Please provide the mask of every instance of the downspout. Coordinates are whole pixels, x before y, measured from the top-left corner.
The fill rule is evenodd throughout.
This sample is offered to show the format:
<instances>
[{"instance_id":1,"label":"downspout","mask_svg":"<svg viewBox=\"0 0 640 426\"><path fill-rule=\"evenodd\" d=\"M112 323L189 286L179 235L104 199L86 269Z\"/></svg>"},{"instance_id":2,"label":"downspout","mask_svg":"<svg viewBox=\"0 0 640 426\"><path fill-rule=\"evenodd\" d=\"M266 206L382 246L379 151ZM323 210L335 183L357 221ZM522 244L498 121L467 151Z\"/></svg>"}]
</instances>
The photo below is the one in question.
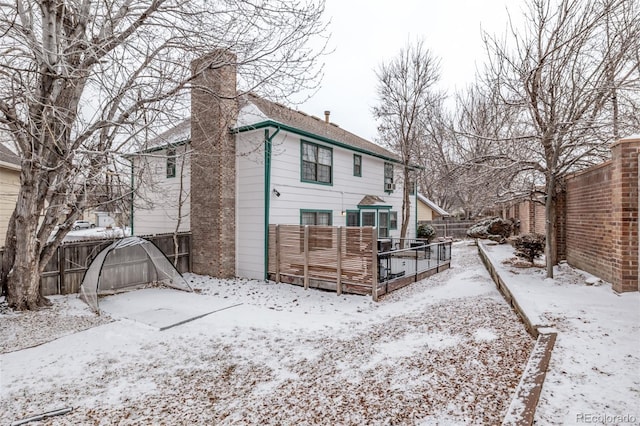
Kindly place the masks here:
<instances>
[{"instance_id":1,"label":"downspout","mask_svg":"<svg viewBox=\"0 0 640 426\"><path fill-rule=\"evenodd\" d=\"M418 202L417 196L418 192L417 191L417 184L418 183L414 184L414 213L415 215L414 220L415 224L414 231L414 239L417 239L418 221L418 211L417 200Z\"/></svg>"},{"instance_id":2,"label":"downspout","mask_svg":"<svg viewBox=\"0 0 640 426\"><path fill-rule=\"evenodd\" d=\"M272 142L274 137L280 132L279 126L273 134L274 135L269 136L269 129L266 127L264 132L265 138L265 166L264 174L265 172L264 201L264 276L265 282L268 278L269 243L269 229L270 207L271 186L270 182L272 149Z\"/></svg>"}]
</instances>

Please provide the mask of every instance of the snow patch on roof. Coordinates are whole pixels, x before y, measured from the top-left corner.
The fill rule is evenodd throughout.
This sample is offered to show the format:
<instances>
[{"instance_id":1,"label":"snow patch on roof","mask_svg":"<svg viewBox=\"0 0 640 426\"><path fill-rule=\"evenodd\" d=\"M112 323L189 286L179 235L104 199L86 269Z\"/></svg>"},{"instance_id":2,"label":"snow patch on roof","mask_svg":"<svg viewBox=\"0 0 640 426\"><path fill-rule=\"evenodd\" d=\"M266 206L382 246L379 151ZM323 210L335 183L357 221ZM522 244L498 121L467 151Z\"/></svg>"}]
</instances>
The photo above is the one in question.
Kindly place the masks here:
<instances>
[{"instance_id":1,"label":"snow patch on roof","mask_svg":"<svg viewBox=\"0 0 640 426\"><path fill-rule=\"evenodd\" d=\"M434 202L427 198L423 195L419 193L418 194L418 199L429 207L441 216L450 216L450 214L446 211L440 207Z\"/></svg>"},{"instance_id":2,"label":"snow patch on roof","mask_svg":"<svg viewBox=\"0 0 640 426\"><path fill-rule=\"evenodd\" d=\"M238 117L236 123L236 127L242 127L254 125L258 123L270 120L270 118L259 109L255 104L251 103L247 103L239 110Z\"/></svg>"}]
</instances>

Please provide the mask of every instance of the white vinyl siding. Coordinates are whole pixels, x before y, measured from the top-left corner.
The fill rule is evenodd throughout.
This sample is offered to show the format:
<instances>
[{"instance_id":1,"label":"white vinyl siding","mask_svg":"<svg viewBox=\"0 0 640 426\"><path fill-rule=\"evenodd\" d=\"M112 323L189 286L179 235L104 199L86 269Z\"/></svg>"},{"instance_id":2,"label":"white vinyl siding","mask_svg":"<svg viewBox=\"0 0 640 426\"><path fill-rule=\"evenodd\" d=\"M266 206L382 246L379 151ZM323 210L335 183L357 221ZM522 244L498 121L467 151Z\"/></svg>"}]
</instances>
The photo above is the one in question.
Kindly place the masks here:
<instances>
[{"instance_id":1,"label":"white vinyl siding","mask_svg":"<svg viewBox=\"0 0 640 426\"><path fill-rule=\"evenodd\" d=\"M383 199L389 210L402 212L402 195L400 174L402 169L397 165L394 167L396 190L389 194L383 190L385 160L360 152L340 147L287 132L282 130L274 139L271 179L271 190L275 189L282 195L279 197L271 196L270 224L300 224L300 210L316 211L321 210L332 210L332 226L347 226L347 211L358 211L358 204L365 195L375 195ZM333 149L332 185L318 185L317 183L301 181L301 144L302 140ZM415 235L415 197L411 195L411 220L407 236L411 237ZM353 175L354 153L362 156L361 165L362 176L358 177ZM389 237L399 237L399 230L389 229ZM399 213L398 229L401 226Z\"/></svg>"},{"instance_id":2,"label":"white vinyl siding","mask_svg":"<svg viewBox=\"0 0 640 426\"><path fill-rule=\"evenodd\" d=\"M264 205L265 174L264 155L264 128L250 132L242 133L237 136L236 178L236 275L240 277L258 279L264 279L265 268L264 261L265 242L264 237L265 228L264 219L265 210ZM271 201L277 197L270 190ZM270 129L271 134L275 131Z\"/></svg>"},{"instance_id":3,"label":"white vinyl siding","mask_svg":"<svg viewBox=\"0 0 640 426\"><path fill-rule=\"evenodd\" d=\"M20 171L12 168L7 168L0 166L0 247L4 246L4 240L7 230L9 220L15 208L19 190L20 188Z\"/></svg>"},{"instance_id":4,"label":"white vinyl siding","mask_svg":"<svg viewBox=\"0 0 640 426\"><path fill-rule=\"evenodd\" d=\"M176 172L175 177L167 177L167 150L160 150L144 155L136 156L134 160L135 173L134 182L136 188L140 180L142 185L139 189L139 195L135 197L133 213L135 235L150 235L174 232L180 218L179 232L186 232L190 230L190 161L189 154L185 154L185 145L176 147L175 168ZM138 173L142 167L142 178ZM182 192L179 191L182 179ZM182 204L180 214L178 208ZM179 175L182 169L182 177Z\"/></svg>"}]
</instances>

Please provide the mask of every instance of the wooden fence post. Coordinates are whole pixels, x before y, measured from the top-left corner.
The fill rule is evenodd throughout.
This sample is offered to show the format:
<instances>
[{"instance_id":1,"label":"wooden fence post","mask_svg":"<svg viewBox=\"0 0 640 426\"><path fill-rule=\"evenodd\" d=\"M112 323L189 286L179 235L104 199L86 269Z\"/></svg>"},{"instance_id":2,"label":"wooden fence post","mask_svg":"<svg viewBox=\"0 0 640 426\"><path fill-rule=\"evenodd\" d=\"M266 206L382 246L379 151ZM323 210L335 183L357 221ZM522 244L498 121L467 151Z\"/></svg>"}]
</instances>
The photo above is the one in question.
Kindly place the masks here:
<instances>
[{"instance_id":1,"label":"wooden fence post","mask_svg":"<svg viewBox=\"0 0 640 426\"><path fill-rule=\"evenodd\" d=\"M378 296L377 291L378 285L378 261L377 234L377 230L374 226L372 229L372 275L372 297L373 301L378 301Z\"/></svg>"},{"instance_id":2,"label":"wooden fence post","mask_svg":"<svg viewBox=\"0 0 640 426\"><path fill-rule=\"evenodd\" d=\"M336 289L337 295L342 295L342 286L341 282L342 272L342 247L341 249L342 243L342 226L337 227L337 250L336 254L337 258L337 276Z\"/></svg>"},{"instance_id":3,"label":"wooden fence post","mask_svg":"<svg viewBox=\"0 0 640 426\"><path fill-rule=\"evenodd\" d=\"M58 282L57 294L62 294L62 290L65 285L65 266L64 245L61 244L57 249L58 269L58 275L59 273Z\"/></svg>"},{"instance_id":4,"label":"wooden fence post","mask_svg":"<svg viewBox=\"0 0 640 426\"><path fill-rule=\"evenodd\" d=\"M275 277L276 283L280 283L280 256L281 252L280 231L280 225L276 224L275 227L275 252L276 250L275 257Z\"/></svg>"},{"instance_id":5,"label":"wooden fence post","mask_svg":"<svg viewBox=\"0 0 640 426\"><path fill-rule=\"evenodd\" d=\"M189 253L188 262L188 271L191 272L193 271L193 241L192 234L188 234L188 249Z\"/></svg>"},{"instance_id":6,"label":"wooden fence post","mask_svg":"<svg viewBox=\"0 0 640 426\"><path fill-rule=\"evenodd\" d=\"M309 262L309 225L305 225L304 228L304 286L305 290L309 288L309 278L308 274Z\"/></svg>"}]
</instances>

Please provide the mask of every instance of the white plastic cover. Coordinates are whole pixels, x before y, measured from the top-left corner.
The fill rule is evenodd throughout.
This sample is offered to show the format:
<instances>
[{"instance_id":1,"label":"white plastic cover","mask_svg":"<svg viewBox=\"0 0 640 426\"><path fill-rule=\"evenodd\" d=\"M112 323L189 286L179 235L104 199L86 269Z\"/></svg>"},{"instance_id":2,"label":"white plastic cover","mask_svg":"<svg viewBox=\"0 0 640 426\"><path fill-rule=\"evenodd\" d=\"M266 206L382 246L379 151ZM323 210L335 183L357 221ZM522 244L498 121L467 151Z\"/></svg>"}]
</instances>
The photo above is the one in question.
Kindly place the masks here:
<instances>
[{"instance_id":1,"label":"white plastic cover","mask_svg":"<svg viewBox=\"0 0 640 426\"><path fill-rule=\"evenodd\" d=\"M99 312L98 301L98 296L118 292L152 283L159 283L166 286L186 291L193 291L180 273L153 242L137 237L127 237L115 242L100 252L93 261L85 273L80 290L81 297L95 312Z\"/></svg>"}]
</instances>

